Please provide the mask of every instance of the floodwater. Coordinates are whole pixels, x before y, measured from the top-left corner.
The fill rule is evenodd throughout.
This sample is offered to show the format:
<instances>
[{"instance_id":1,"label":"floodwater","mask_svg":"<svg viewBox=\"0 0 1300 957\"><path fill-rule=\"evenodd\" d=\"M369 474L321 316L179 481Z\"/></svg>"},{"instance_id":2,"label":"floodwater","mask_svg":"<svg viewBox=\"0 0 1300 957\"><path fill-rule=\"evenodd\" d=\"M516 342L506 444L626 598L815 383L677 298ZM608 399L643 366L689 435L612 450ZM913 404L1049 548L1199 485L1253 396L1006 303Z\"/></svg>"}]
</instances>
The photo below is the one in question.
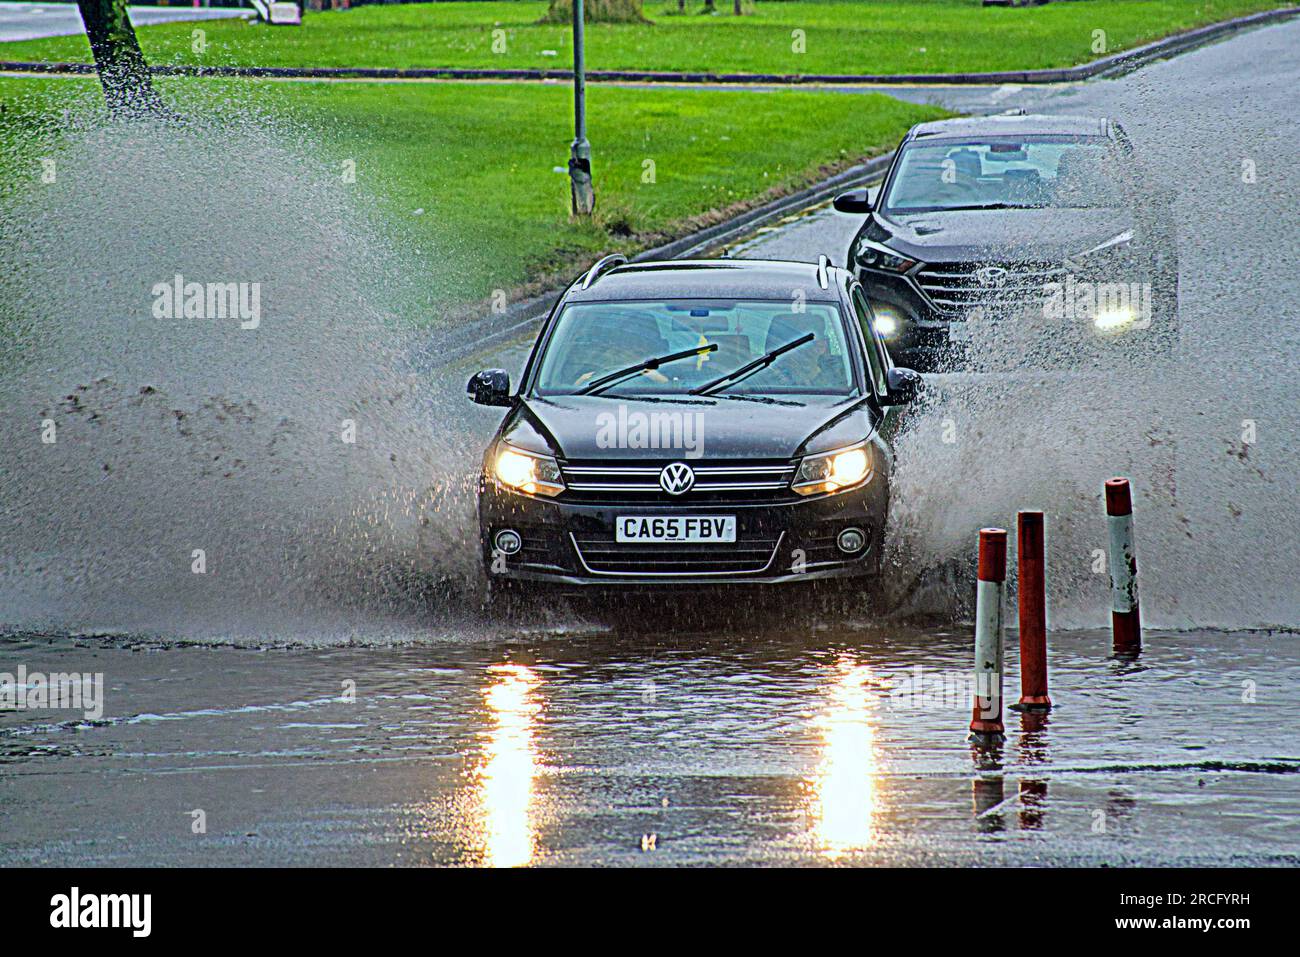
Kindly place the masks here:
<instances>
[{"instance_id":1,"label":"floodwater","mask_svg":"<svg viewBox=\"0 0 1300 957\"><path fill-rule=\"evenodd\" d=\"M10 863L411 865L780 864L1300 864L1300 829L1296 825L1300 660L1292 635L1151 633L1138 661L1115 661L1100 633L1057 633L1051 640L1052 713L1045 718L1008 712L1001 750L972 749L967 741L969 633L815 623L792 615L780 628L693 635L570 630L467 642L452 634L416 647L265 650L195 646L165 649L85 638L8 644L35 671L104 672L107 707L97 723L52 713L5 714L0 735L0 848ZM194 811L203 811L206 833L193 834ZM1014 669L1006 681L1010 701L1019 697Z\"/></svg>"}]
</instances>

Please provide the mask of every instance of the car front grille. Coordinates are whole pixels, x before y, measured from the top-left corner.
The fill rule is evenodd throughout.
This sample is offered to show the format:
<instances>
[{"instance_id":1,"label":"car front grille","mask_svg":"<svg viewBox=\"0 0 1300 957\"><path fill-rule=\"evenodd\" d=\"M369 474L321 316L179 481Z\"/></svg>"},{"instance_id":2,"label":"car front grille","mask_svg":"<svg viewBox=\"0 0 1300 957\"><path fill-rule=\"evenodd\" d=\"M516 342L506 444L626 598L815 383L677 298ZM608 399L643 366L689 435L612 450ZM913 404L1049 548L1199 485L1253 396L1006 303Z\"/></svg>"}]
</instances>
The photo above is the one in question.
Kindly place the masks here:
<instances>
[{"instance_id":1,"label":"car front grille","mask_svg":"<svg viewBox=\"0 0 1300 957\"><path fill-rule=\"evenodd\" d=\"M660 485L659 476L667 461L660 463L567 462L561 466L567 497L572 500L596 503L666 504L703 504L715 502L777 501L796 497L789 487L797 465L789 460L777 462L713 462L696 464L688 462L695 474L695 481L690 491L677 495L669 495Z\"/></svg>"},{"instance_id":2,"label":"car front grille","mask_svg":"<svg viewBox=\"0 0 1300 957\"><path fill-rule=\"evenodd\" d=\"M621 544L614 541L612 535L569 534L580 561L587 571L598 575L670 578L677 576L711 576L761 574L774 568L784 532L773 538L743 538L735 544Z\"/></svg>"},{"instance_id":3,"label":"car front grille","mask_svg":"<svg viewBox=\"0 0 1300 957\"><path fill-rule=\"evenodd\" d=\"M1064 282L1068 271L1064 264L1037 262L958 262L929 264L915 274L914 279L925 296L937 311L956 316L976 310L1000 310L1041 304L1047 283ZM1001 274L993 276L980 273L987 268L1006 270Z\"/></svg>"},{"instance_id":4,"label":"car front grille","mask_svg":"<svg viewBox=\"0 0 1300 957\"><path fill-rule=\"evenodd\" d=\"M528 524L513 522L509 526L520 534L522 541L521 549L515 555L508 558L509 564L543 567L550 567L555 565L555 557L563 541L558 532L544 525Z\"/></svg>"}]
</instances>

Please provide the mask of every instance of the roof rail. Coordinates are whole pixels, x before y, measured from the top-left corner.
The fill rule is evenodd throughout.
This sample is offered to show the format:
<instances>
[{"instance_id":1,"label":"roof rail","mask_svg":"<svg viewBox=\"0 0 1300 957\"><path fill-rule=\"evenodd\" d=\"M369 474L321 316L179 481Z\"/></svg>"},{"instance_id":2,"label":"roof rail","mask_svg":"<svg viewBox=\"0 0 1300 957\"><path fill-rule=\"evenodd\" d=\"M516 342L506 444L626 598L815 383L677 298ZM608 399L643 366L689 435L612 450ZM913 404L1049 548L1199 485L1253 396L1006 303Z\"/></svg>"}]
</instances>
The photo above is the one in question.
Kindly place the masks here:
<instances>
[{"instance_id":1,"label":"roof rail","mask_svg":"<svg viewBox=\"0 0 1300 957\"><path fill-rule=\"evenodd\" d=\"M830 259L824 254L819 255L817 266L817 278L820 288L825 289L829 287L828 267L830 266Z\"/></svg>"},{"instance_id":2,"label":"roof rail","mask_svg":"<svg viewBox=\"0 0 1300 957\"><path fill-rule=\"evenodd\" d=\"M613 254L604 257L595 263L585 275L581 284L581 289L587 289L605 272L619 265L625 264L629 261L627 256L622 254Z\"/></svg>"}]
</instances>

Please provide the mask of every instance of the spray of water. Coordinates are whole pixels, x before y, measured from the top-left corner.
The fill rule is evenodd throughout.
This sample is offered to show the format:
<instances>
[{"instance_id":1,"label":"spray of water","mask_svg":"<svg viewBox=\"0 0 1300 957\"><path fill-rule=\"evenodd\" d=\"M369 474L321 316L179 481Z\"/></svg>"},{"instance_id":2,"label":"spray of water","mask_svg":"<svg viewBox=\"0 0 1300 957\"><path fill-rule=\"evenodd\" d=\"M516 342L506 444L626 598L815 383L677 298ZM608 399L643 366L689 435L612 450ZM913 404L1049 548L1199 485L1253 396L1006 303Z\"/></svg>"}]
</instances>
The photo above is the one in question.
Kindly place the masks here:
<instances>
[{"instance_id":1,"label":"spray of water","mask_svg":"<svg viewBox=\"0 0 1300 957\"><path fill-rule=\"evenodd\" d=\"M415 304L428 300L428 271L399 252L336 175L312 158L307 135L248 116L237 121L92 123L63 135L54 153L57 181L11 184L0 217L0 338L4 372L0 380L0 504L0 619L10 626L144 631L186 635L348 634L391 617L402 619L475 608L471 468L474 457L435 393L407 362L408 348L429 338L411 331Z\"/></svg>"},{"instance_id":2,"label":"spray of water","mask_svg":"<svg viewBox=\"0 0 1300 957\"><path fill-rule=\"evenodd\" d=\"M313 133L256 118L217 122L91 124L60 136L57 183L9 184L0 213L0 624L27 629L143 631L170 635L345 640L431 620L473 621L479 602L472 484L481 442L462 423L459 390L414 371L409 355L429 352L430 332L412 332L409 322L437 293L425 264L391 242L361 201L313 159ZM1101 483L1115 473L1135 481L1143 594L1148 621L1174 627L1296 625L1297 556L1295 326L1273 320L1293 281L1285 270L1245 269L1222 249L1229 235L1269 262L1295 262L1295 235L1267 225L1300 191L1282 143L1258 145L1260 163L1277 154L1269 185L1222 203L1223 171L1182 142L1212 135L1194 128L1155 137L1171 147L1164 177L1180 190L1181 341L1171 355L1043 364L1021 343L984 342L980 370L942 377L900 441L891 529L893 601L904 614L964 615L975 530L982 524L1011 525L1019 507L1047 511L1053 626L1101 625L1107 609ZM197 317L159 307L158 288L184 282L258 284L258 319ZM1211 205L1220 211L1216 230L1190 228Z\"/></svg>"},{"instance_id":3,"label":"spray of water","mask_svg":"<svg viewBox=\"0 0 1300 957\"><path fill-rule=\"evenodd\" d=\"M1277 221L1277 210L1294 208L1300 180L1280 135L1252 136L1254 127L1276 128L1277 117L1242 113L1249 91L1208 91L1191 99L1177 84L1135 81L1089 86L1090 102L1071 102L1067 111L1123 117L1157 186L1176 194L1166 224L1176 231L1180 276L1178 339L1172 351L1140 347L1118 354L992 337L976 343L977 367L967 373L932 377L937 390L900 442L891 540L898 576L906 585L901 604L916 611L962 610L979 526L995 525L1013 529L1018 508L1044 509L1048 517L1049 608L1053 627L1095 627L1108 622L1103 481L1117 474L1133 480L1144 618L1150 624L1174 628L1295 628L1300 622L1295 583L1300 579L1300 510L1294 490L1300 462L1294 359L1300 339L1294 319L1295 271L1284 266L1300 258L1296 232Z\"/></svg>"}]
</instances>

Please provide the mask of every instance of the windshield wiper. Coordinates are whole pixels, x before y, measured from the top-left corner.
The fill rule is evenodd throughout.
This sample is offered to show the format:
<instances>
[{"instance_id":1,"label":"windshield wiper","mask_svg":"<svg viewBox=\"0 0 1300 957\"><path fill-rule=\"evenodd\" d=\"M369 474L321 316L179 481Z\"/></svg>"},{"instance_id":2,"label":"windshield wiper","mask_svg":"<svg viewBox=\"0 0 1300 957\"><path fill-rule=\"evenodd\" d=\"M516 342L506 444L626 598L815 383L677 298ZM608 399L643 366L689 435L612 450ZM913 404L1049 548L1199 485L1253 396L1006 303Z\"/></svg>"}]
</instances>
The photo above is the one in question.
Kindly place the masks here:
<instances>
[{"instance_id":1,"label":"windshield wiper","mask_svg":"<svg viewBox=\"0 0 1300 957\"><path fill-rule=\"evenodd\" d=\"M796 407L801 407L806 403L790 400L777 399L770 396L741 393L716 394L716 398L731 400L755 402L766 404Z\"/></svg>"},{"instance_id":2,"label":"windshield wiper","mask_svg":"<svg viewBox=\"0 0 1300 957\"><path fill-rule=\"evenodd\" d=\"M782 355L814 339L814 333L810 332L803 336L779 347L723 376L690 390L689 395L704 395L726 384L743 379L754 372L769 365Z\"/></svg>"},{"instance_id":3,"label":"windshield wiper","mask_svg":"<svg viewBox=\"0 0 1300 957\"><path fill-rule=\"evenodd\" d=\"M715 342L662 356L654 357L604 375L594 380L578 391L576 395L591 395L611 386L622 380L647 370L653 370L665 364L689 357L715 351L719 348Z\"/></svg>"}]
</instances>

